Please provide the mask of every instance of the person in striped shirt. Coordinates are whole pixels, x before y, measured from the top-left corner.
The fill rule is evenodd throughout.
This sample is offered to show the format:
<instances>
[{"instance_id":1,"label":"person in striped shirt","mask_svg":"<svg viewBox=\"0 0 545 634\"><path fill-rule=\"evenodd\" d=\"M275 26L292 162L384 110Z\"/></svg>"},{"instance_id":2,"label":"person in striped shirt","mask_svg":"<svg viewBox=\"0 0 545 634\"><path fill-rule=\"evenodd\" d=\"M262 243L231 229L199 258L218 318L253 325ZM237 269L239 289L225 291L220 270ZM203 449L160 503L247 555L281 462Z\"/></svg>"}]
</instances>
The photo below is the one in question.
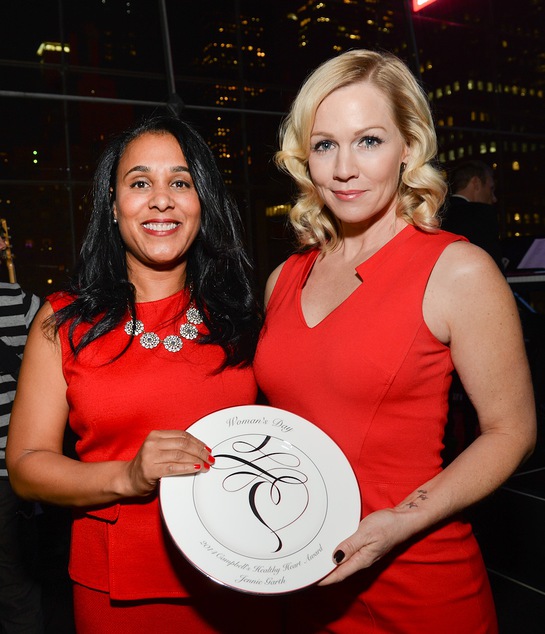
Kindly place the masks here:
<instances>
[{"instance_id":1,"label":"person in striped shirt","mask_svg":"<svg viewBox=\"0 0 545 634\"><path fill-rule=\"evenodd\" d=\"M0 631L10 634L39 634L43 632L43 624L40 587L26 568L24 548L21 542L20 520L28 505L17 497L10 486L5 459L5 448L12 405L14 399L20 363L30 325L40 305L40 300L36 295L24 292L18 283L0 282ZM3 252L6 247L4 240L0 237L0 251Z\"/></svg>"}]
</instances>

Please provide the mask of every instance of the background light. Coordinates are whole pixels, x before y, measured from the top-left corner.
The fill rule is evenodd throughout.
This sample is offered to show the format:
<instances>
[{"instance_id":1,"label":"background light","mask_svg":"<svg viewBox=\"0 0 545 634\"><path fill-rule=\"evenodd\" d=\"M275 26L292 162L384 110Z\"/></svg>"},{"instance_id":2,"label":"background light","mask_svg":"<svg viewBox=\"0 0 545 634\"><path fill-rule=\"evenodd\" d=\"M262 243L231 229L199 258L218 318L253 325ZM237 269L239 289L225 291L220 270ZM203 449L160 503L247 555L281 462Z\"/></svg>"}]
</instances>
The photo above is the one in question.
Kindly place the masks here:
<instances>
[{"instance_id":1,"label":"background light","mask_svg":"<svg viewBox=\"0 0 545 634\"><path fill-rule=\"evenodd\" d=\"M413 0L413 12L417 12L426 6L431 4L437 0Z\"/></svg>"}]
</instances>

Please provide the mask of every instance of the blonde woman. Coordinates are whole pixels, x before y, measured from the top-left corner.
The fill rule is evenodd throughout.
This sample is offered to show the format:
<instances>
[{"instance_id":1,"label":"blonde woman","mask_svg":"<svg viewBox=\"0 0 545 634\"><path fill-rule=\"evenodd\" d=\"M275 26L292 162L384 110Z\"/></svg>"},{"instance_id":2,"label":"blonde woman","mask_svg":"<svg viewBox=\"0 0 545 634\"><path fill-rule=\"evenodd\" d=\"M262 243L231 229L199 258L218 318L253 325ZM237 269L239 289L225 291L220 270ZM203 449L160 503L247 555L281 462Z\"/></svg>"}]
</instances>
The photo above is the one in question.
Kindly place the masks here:
<instances>
[{"instance_id":1,"label":"blonde woman","mask_svg":"<svg viewBox=\"0 0 545 634\"><path fill-rule=\"evenodd\" d=\"M306 79L282 128L278 164L294 178L300 192L290 218L302 248L272 273L266 288L267 317L254 364L257 381L271 405L288 409L316 423L341 446L356 472L361 491L363 515L359 528L331 552L337 568L316 587L292 598L286 621L296 632L368 632L387 634L489 634L498 632L493 600L478 544L460 512L497 489L532 451L535 440L535 410L530 378L517 311L510 289L490 256L461 237L439 230L438 210L446 193L443 179L434 165L436 138L427 98L405 64L391 55L355 49L326 62ZM440 461L452 370L456 369L479 415L480 436L444 470Z\"/></svg>"}]
</instances>

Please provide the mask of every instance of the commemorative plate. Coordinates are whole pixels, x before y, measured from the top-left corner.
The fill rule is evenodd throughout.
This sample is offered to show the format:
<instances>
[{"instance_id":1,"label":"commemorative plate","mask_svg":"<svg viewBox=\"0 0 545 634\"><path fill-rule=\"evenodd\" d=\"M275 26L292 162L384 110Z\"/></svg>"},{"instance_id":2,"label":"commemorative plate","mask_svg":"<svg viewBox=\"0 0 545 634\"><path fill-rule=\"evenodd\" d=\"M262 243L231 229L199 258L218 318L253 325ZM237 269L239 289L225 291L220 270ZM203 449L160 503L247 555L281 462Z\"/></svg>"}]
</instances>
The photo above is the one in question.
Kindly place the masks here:
<instances>
[{"instance_id":1,"label":"commemorative plate","mask_svg":"<svg viewBox=\"0 0 545 634\"><path fill-rule=\"evenodd\" d=\"M210 469L194 475L165 477L160 482L160 500L163 517L172 538L185 557L200 571L217 582L240 591L257 594L283 594L304 588L317 582L334 569L332 555L337 545L356 530L360 519L360 493L354 473L344 454L332 439L309 421L285 410L261 405L230 407L210 414L189 427L188 431L211 447L216 462Z\"/></svg>"}]
</instances>

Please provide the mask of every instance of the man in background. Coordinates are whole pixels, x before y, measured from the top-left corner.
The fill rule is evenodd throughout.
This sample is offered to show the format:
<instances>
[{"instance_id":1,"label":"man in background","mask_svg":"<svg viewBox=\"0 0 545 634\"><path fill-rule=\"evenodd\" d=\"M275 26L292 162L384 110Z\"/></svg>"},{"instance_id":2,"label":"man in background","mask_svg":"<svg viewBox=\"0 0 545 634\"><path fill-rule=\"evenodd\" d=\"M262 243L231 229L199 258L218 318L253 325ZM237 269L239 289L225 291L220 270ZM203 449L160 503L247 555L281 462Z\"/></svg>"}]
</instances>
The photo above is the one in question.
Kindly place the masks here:
<instances>
[{"instance_id":1,"label":"man in background","mask_svg":"<svg viewBox=\"0 0 545 634\"><path fill-rule=\"evenodd\" d=\"M42 634L44 627L42 614L40 585L30 572L27 565L33 553L25 552L24 535L31 530L33 506L22 501L14 493L9 483L5 460L6 439L21 359L30 325L40 305L38 296L25 293L17 283L0 282L0 631L6 634ZM0 254L4 253L7 245L0 236Z\"/></svg>"},{"instance_id":2,"label":"man in background","mask_svg":"<svg viewBox=\"0 0 545 634\"><path fill-rule=\"evenodd\" d=\"M481 247L490 254L502 270L501 255L501 245L499 235L499 224L496 209L492 206L496 203L494 174L492 168L484 162L477 160L470 160L459 164L450 171L449 176L450 195L446 200L442 213L442 228L448 231L465 236L469 241Z\"/></svg>"}]
</instances>

